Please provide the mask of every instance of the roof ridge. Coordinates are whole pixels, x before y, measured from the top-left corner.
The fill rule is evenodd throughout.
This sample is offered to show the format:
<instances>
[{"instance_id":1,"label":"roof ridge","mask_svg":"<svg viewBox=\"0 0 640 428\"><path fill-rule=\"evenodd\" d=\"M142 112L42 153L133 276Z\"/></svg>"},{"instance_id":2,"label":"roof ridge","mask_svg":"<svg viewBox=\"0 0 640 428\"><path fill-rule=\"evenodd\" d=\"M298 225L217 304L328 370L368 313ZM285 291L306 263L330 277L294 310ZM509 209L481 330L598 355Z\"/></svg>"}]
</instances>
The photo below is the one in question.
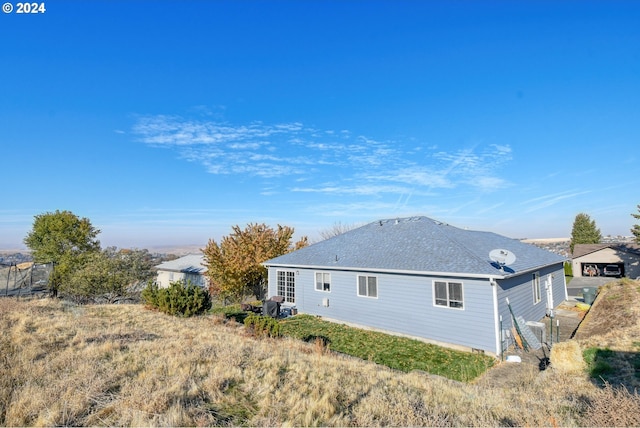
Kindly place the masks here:
<instances>
[{"instance_id":1,"label":"roof ridge","mask_svg":"<svg viewBox=\"0 0 640 428\"><path fill-rule=\"evenodd\" d=\"M453 243L459 247L463 249L463 251L469 255L476 260L482 263L486 263L488 261L480 257L474 252L468 248L465 244L460 242L456 239L451 236L452 235L445 232L438 228L437 230L440 235L445 237L449 241ZM446 226L454 228L463 231L467 231L465 230L448 224L443 222L439 222L435 220L429 219L434 222L436 226Z\"/></svg>"}]
</instances>

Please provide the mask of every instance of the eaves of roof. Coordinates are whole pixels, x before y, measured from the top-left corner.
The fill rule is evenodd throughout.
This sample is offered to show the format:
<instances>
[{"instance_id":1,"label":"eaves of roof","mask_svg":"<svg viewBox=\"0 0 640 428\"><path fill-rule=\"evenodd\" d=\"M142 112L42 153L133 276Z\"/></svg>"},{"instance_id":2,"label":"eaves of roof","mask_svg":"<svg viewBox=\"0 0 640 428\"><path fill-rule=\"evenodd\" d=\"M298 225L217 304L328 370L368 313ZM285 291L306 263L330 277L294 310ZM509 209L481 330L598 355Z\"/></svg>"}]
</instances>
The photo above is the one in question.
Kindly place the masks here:
<instances>
[{"instance_id":1,"label":"eaves of roof","mask_svg":"<svg viewBox=\"0 0 640 428\"><path fill-rule=\"evenodd\" d=\"M497 274L486 274L462 273L450 272L424 271L393 269L364 268L352 267L336 267L305 265L296 265L271 263L267 264L266 261L263 265L267 267L278 267L290 269L302 268L306 269L321 270L351 271L360 272L383 273L421 276L444 277L466 278L489 279L487 280L497 279L506 279L529 272L534 272L545 266L539 266L523 271L508 273L506 269L501 275L500 270L496 270Z\"/></svg>"}]
</instances>

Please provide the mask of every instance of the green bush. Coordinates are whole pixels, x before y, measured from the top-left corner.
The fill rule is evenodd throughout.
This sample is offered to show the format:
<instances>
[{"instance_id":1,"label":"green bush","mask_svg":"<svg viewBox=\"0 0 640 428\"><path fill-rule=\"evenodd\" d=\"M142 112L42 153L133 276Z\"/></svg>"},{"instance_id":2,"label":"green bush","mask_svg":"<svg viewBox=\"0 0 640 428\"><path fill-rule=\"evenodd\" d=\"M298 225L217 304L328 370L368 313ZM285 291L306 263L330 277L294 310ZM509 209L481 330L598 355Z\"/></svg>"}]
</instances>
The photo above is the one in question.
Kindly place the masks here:
<instances>
[{"instance_id":1,"label":"green bush","mask_svg":"<svg viewBox=\"0 0 640 428\"><path fill-rule=\"evenodd\" d=\"M228 320L232 320L238 323L242 324L249 313L242 310L239 304L235 304L224 306L217 305L214 303L210 312L215 315L220 316Z\"/></svg>"},{"instance_id":2,"label":"green bush","mask_svg":"<svg viewBox=\"0 0 640 428\"><path fill-rule=\"evenodd\" d=\"M571 262L566 261L565 263L564 261L564 272L565 276L573 276L572 267L572 266Z\"/></svg>"},{"instance_id":3,"label":"green bush","mask_svg":"<svg viewBox=\"0 0 640 428\"><path fill-rule=\"evenodd\" d=\"M142 300L148 305L158 308L157 300L158 292L158 287L156 283L151 280L143 290L142 289L141 296Z\"/></svg>"},{"instance_id":4,"label":"green bush","mask_svg":"<svg viewBox=\"0 0 640 428\"><path fill-rule=\"evenodd\" d=\"M179 280L175 282L171 282L168 288L160 288L155 284L150 284L142 291L142 297L145 303L165 313L172 315L187 317L200 314L205 312L211 308L211 300L208 292L199 286L194 285L189 282L185 284Z\"/></svg>"},{"instance_id":5,"label":"green bush","mask_svg":"<svg viewBox=\"0 0 640 428\"><path fill-rule=\"evenodd\" d=\"M262 316L254 314L251 314L245 318L244 323L247 328L253 332L253 334L259 337L281 337L280 324L274 319L270 317L266 316Z\"/></svg>"}]
</instances>

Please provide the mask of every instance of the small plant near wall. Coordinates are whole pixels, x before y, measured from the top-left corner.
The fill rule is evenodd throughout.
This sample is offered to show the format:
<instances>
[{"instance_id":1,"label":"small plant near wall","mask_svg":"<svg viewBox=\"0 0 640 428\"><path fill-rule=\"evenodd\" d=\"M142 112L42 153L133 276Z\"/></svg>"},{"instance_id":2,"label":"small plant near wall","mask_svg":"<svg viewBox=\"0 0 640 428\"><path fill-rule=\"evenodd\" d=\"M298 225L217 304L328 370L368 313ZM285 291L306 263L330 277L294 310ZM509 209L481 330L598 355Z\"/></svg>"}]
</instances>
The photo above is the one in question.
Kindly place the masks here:
<instances>
[{"instance_id":1,"label":"small plant near wall","mask_svg":"<svg viewBox=\"0 0 640 428\"><path fill-rule=\"evenodd\" d=\"M572 277L573 275L572 266L570 262L566 261L565 263L564 261L564 272L565 276L567 276Z\"/></svg>"},{"instance_id":2,"label":"small plant near wall","mask_svg":"<svg viewBox=\"0 0 640 428\"><path fill-rule=\"evenodd\" d=\"M142 292L142 298L146 304L168 314L177 316L188 317L201 314L207 311L211 308L211 300L208 292L202 288L189 282L185 284L180 281L175 282L171 282L168 288L160 288L154 283L150 283Z\"/></svg>"}]
</instances>

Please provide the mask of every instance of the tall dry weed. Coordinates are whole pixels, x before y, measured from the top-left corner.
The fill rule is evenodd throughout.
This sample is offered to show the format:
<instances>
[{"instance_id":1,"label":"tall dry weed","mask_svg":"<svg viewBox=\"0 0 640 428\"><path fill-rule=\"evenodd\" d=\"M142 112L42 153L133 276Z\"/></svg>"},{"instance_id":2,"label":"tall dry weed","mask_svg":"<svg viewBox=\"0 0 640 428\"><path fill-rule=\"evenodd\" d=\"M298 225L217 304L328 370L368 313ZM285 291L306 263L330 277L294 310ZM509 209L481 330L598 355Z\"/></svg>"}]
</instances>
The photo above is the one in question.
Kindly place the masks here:
<instances>
[{"instance_id":1,"label":"tall dry weed","mask_svg":"<svg viewBox=\"0 0 640 428\"><path fill-rule=\"evenodd\" d=\"M599 390L588 399L586 408L582 420L583 426L616 427L636 427L640 426L640 394L630 392L624 387L615 388L608 384L604 388Z\"/></svg>"}]
</instances>

